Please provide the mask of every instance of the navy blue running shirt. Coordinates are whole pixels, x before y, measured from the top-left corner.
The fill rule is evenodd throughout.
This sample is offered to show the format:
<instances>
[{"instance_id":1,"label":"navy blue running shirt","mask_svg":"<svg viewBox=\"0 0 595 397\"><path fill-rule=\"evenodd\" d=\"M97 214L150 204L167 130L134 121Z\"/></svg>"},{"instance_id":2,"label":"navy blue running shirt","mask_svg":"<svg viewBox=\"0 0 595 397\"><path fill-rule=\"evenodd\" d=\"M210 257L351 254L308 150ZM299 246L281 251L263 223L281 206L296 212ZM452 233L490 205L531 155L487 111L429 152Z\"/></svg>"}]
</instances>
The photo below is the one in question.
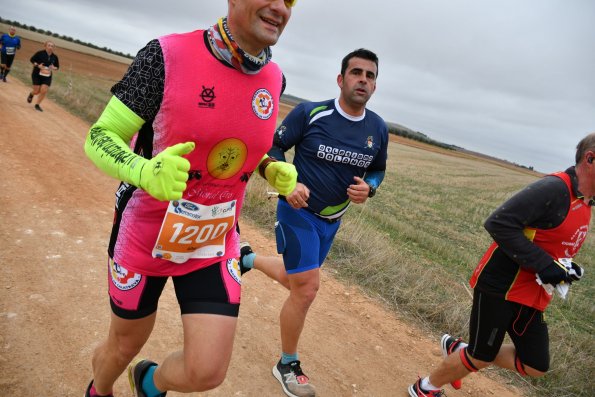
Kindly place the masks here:
<instances>
[{"instance_id":1,"label":"navy blue running shirt","mask_svg":"<svg viewBox=\"0 0 595 397\"><path fill-rule=\"evenodd\" d=\"M346 114L339 106L337 98L322 102L305 102L298 105L289 113L275 133L273 147L269 153L270 156L285 161L284 152L295 146L295 156L293 162L298 172L298 182L302 183L310 189L309 205L308 209L323 216L329 216L345 211L349 203L347 193L348 186L355 183L354 176L364 177L365 172L385 171L386 167L388 139L388 129L383 119L367 108L362 116L356 117Z\"/></svg>"}]
</instances>

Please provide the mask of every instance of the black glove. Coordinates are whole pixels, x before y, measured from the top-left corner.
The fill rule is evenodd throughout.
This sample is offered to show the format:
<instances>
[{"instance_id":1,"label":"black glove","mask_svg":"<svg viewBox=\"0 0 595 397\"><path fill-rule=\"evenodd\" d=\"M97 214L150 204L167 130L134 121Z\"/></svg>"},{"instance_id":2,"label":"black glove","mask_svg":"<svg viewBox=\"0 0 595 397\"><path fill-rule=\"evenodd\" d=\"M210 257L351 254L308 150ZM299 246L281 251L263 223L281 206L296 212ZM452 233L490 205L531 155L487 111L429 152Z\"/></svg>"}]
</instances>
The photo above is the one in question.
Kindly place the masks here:
<instances>
[{"instance_id":1,"label":"black glove","mask_svg":"<svg viewBox=\"0 0 595 397\"><path fill-rule=\"evenodd\" d=\"M556 285L562 283L571 283L573 279L568 270L565 266L558 261L554 260L552 263L538 273L542 283ZM582 277L582 271L581 274Z\"/></svg>"},{"instance_id":2,"label":"black glove","mask_svg":"<svg viewBox=\"0 0 595 397\"><path fill-rule=\"evenodd\" d=\"M581 266L574 262L571 262L571 269L567 272L569 272L569 275L573 281L579 281L582 277L584 273L584 269Z\"/></svg>"}]
</instances>

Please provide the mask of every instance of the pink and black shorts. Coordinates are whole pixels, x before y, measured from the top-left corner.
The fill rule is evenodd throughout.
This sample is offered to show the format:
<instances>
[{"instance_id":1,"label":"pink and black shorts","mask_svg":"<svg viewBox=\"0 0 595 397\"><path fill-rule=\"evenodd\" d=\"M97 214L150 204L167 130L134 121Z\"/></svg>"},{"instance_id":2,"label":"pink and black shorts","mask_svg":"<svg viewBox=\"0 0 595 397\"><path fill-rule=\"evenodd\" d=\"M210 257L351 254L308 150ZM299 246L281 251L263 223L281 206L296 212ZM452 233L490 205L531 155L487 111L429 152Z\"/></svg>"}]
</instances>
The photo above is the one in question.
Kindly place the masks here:
<instances>
[{"instance_id":1,"label":"pink and black shorts","mask_svg":"<svg viewBox=\"0 0 595 397\"><path fill-rule=\"evenodd\" d=\"M172 276L173 283L181 314L200 313L216 314L237 317L239 312L241 289L241 280L236 259L228 259L181 276ZM110 301L113 313L119 317L126 319L136 319L143 318L154 313L157 309L160 296L169 277L165 276L148 276L129 271L109 258L108 265L108 278Z\"/></svg>"}]
</instances>

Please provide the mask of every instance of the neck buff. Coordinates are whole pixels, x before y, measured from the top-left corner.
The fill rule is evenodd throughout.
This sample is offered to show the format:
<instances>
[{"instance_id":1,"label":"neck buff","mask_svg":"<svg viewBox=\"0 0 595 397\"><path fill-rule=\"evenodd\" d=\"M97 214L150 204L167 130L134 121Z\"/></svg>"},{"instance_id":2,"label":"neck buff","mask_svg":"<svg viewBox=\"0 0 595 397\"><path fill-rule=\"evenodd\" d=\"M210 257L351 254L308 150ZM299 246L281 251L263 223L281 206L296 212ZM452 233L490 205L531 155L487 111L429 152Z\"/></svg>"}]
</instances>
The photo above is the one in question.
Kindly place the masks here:
<instances>
[{"instance_id":1,"label":"neck buff","mask_svg":"<svg viewBox=\"0 0 595 397\"><path fill-rule=\"evenodd\" d=\"M248 74L256 74L270 61L272 54L270 47L266 47L258 56L254 56L242 50L234 40L228 27L227 22L227 16L219 19L217 23L209 28L208 33L209 41L214 53L218 58L223 60L241 72Z\"/></svg>"}]
</instances>

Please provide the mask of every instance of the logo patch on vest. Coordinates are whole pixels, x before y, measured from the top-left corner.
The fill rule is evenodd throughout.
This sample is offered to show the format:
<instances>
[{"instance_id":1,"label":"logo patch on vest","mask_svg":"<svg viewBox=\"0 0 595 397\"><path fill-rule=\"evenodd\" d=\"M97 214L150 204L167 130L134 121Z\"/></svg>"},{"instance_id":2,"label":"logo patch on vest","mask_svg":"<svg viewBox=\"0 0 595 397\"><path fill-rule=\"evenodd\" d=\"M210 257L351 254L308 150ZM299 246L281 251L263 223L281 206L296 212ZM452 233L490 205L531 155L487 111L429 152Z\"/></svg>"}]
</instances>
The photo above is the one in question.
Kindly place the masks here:
<instances>
[{"instance_id":1,"label":"logo patch on vest","mask_svg":"<svg viewBox=\"0 0 595 397\"><path fill-rule=\"evenodd\" d=\"M267 120L272 116L274 108L273 98L269 91L265 89L258 89L254 94L252 100L252 108L256 116L263 120Z\"/></svg>"},{"instance_id":2,"label":"logo patch on vest","mask_svg":"<svg viewBox=\"0 0 595 397\"><path fill-rule=\"evenodd\" d=\"M207 160L207 168L210 175L217 179L229 179L240 171L246 161L248 154L247 146L241 140L234 138L228 138L217 143L210 151Z\"/></svg>"},{"instance_id":3,"label":"logo patch on vest","mask_svg":"<svg viewBox=\"0 0 595 397\"><path fill-rule=\"evenodd\" d=\"M119 290L126 291L134 288L140 283L142 275L128 270L113 261L110 261L110 271L112 282Z\"/></svg>"},{"instance_id":4,"label":"logo patch on vest","mask_svg":"<svg viewBox=\"0 0 595 397\"><path fill-rule=\"evenodd\" d=\"M241 273L238 261L234 258L226 260L226 266L228 271L230 275L237 283L241 285Z\"/></svg>"},{"instance_id":5,"label":"logo patch on vest","mask_svg":"<svg viewBox=\"0 0 595 397\"><path fill-rule=\"evenodd\" d=\"M215 108L215 103L213 102L216 97L214 91L215 87L208 87L202 86L202 91L200 95L201 99L202 100L198 102L198 106L201 108L208 108L212 109Z\"/></svg>"}]
</instances>

